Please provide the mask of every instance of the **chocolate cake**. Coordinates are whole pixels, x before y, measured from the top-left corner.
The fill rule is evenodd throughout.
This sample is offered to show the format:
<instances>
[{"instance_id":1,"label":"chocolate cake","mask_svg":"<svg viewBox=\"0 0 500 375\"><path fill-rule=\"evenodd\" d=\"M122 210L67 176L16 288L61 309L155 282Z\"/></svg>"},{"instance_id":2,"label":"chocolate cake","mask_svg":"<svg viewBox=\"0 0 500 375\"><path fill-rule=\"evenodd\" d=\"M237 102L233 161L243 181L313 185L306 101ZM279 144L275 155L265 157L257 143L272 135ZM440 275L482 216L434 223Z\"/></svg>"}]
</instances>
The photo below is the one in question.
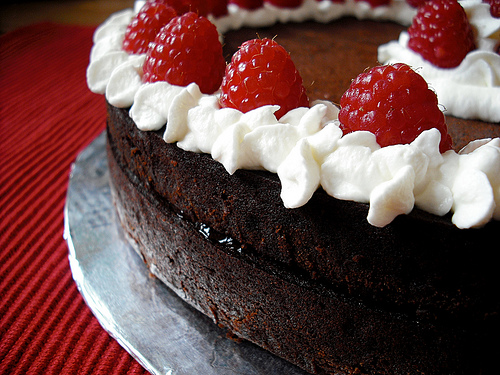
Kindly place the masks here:
<instances>
[{"instance_id":1,"label":"chocolate cake","mask_svg":"<svg viewBox=\"0 0 500 375\"><path fill-rule=\"evenodd\" d=\"M499 276L493 257L499 229L498 221L480 229L459 230L450 223L449 218L438 218L416 210L407 216L399 217L386 228L376 228L366 223L367 205L332 199L320 190L305 207L290 211L284 208L279 199L279 181L272 173L241 170L230 177L222 166L204 154L188 153L171 144L165 144L160 134L138 131L125 110L109 107L108 130L111 186L120 221L151 271L188 302L239 337L249 340L313 373L352 374L488 374L497 369L499 321Z\"/></svg>"},{"instance_id":2,"label":"chocolate cake","mask_svg":"<svg viewBox=\"0 0 500 375\"><path fill-rule=\"evenodd\" d=\"M400 215L384 227L372 226L367 220L369 204L336 199L319 188L304 206L292 209L285 208L280 197L281 184L277 174L262 170L238 170L232 175L208 154L184 151L175 144L164 142L165 127L155 131L140 131L130 116L128 107L118 108L108 103L107 134L111 190L119 219L131 243L143 258L150 271L188 303L228 330L232 336L250 341L312 373L319 374L492 374L498 371L496 361L500 348L498 337L500 333L500 278L494 258L498 244L499 222L493 220L480 228L460 229L451 222L451 213L440 217L414 207L409 215ZM273 37L290 52L301 75L309 97L338 103L354 77L368 67L377 65L377 46L398 37L404 26L389 22L361 21L347 17L328 24L309 22L282 24L261 28L241 28L224 34L224 54L229 58L243 41L256 37ZM500 124L447 117L448 128L457 151L473 139L500 137ZM329 65L328 62L344 60L350 63Z\"/></svg>"}]
</instances>

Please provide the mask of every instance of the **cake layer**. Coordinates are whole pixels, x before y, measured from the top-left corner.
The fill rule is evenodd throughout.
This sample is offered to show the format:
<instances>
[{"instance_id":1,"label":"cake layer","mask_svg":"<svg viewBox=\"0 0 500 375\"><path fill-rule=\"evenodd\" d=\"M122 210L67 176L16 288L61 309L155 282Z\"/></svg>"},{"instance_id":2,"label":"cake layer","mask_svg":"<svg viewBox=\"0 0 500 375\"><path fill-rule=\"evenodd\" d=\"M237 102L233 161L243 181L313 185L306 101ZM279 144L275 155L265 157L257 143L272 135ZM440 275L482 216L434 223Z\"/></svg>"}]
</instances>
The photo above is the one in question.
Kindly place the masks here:
<instances>
[{"instance_id":1,"label":"cake layer","mask_svg":"<svg viewBox=\"0 0 500 375\"><path fill-rule=\"evenodd\" d=\"M112 192L121 224L151 271L183 299L237 336L248 340L315 374L484 374L493 369L494 353L498 351L498 326L490 319L471 319L455 324L446 318L423 319L412 312L398 312L386 310L370 301L363 303L357 295L349 296L349 291L311 277L306 269L301 269L301 254L306 248L295 238L296 264L286 264L273 258L271 245L267 243L268 256L243 243L230 242L239 233L243 236L258 233L267 225L278 240L274 245L278 254L285 241L285 235L297 231L307 243L309 238L300 222L295 229L292 223L283 223L278 232L270 222L273 209L261 203L275 201L272 192L275 180L268 175L257 173L240 173L237 179L242 189L252 190L253 199L247 194L236 201L234 186L220 186L227 181L209 178L221 171L212 160L202 155L185 153L170 144L161 151L155 148L157 134L137 132L121 136L115 122L125 111L111 110L108 153ZM348 221L358 216L358 220L365 220L364 208L359 209L337 218L336 228L329 232L349 230L343 234L342 248L327 255L332 249L310 248L327 264L336 269L334 256L348 255L352 259L343 259L347 269L366 268L367 264L362 247L353 252L353 242L346 240L362 237L363 225L349 229ZM170 168L160 168L154 163L145 163L144 152L152 152L165 162L164 156L168 153ZM256 207L247 214L254 222L244 219L240 225L232 225L234 210L244 205L240 218L247 208ZM232 230L230 239L215 221L200 222L208 217L217 218L217 209L227 218L218 217ZM168 194L151 188L160 180L172 187ZM184 183L180 183L177 170L191 170L186 173ZM392 260L385 259L395 264L404 256L396 250ZM211 176L205 180L196 176L200 168ZM267 186L262 191L254 184L268 180ZM327 208L345 209L343 202L338 202L341 206ZM325 203L319 196L315 202L321 205ZM205 212L208 203L212 206L211 212ZM244 204L245 199L251 199L250 206ZM365 269L357 278L367 274Z\"/></svg>"}]
</instances>

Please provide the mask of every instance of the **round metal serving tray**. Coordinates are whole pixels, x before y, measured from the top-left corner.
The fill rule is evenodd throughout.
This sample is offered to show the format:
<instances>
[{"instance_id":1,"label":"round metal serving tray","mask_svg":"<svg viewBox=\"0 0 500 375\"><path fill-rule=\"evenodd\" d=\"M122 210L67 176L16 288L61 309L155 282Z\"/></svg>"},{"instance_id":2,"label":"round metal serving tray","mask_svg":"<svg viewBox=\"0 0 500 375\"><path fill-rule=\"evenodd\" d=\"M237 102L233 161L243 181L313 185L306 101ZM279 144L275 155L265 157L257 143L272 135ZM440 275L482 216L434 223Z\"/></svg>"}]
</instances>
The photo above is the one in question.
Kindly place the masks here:
<instances>
[{"instance_id":1,"label":"round metal serving tray","mask_svg":"<svg viewBox=\"0 0 500 375\"><path fill-rule=\"evenodd\" d=\"M252 375L271 374L304 375L304 371L258 347L246 341L238 343L226 337L226 330L219 328L210 319L188 305L157 279L151 276L141 258L127 242L115 215L108 180L109 176L106 155L106 135L104 132L80 154L72 166L65 209L65 225L64 236L68 244L70 267L75 281L86 302L105 330L113 337L144 367L153 374L184 375L205 374L221 375L238 374Z\"/></svg>"}]
</instances>

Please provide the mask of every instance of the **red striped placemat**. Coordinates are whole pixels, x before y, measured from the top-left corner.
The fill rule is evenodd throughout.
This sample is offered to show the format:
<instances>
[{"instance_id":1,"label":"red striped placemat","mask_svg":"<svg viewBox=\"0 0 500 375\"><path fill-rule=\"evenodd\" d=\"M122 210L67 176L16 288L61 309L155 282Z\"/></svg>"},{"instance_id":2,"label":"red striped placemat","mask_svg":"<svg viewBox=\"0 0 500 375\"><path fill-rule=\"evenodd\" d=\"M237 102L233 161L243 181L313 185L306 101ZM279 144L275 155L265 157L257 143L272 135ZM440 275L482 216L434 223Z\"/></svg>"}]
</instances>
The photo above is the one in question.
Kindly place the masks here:
<instances>
[{"instance_id":1,"label":"red striped placemat","mask_svg":"<svg viewBox=\"0 0 500 375\"><path fill-rule=\"evenodd\" d=\"M105 128L105 106L103 97L89 92L86 85L85 73L92 42L93 28L44 23L22 28L0 36L0 374L146 374L145 370L103 330L81 297L72 278L68 260L68 249L63 237L63 213L71 164L79 153Z\"/></svg>"}]
</instances>

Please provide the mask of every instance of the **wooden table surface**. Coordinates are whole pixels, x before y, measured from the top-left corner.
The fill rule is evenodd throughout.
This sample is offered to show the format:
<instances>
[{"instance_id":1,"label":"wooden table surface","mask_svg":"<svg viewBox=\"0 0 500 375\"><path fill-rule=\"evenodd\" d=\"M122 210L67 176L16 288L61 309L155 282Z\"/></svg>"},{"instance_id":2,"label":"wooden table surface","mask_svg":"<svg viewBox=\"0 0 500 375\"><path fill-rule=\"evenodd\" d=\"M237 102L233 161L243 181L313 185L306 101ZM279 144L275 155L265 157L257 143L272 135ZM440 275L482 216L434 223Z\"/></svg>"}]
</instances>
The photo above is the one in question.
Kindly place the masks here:
<instances>
[{"instance_id":1,"label":"wooden table surface","mask_svg":"<svg viewBox=\"0 0 500 375\"><path fill-rule=\"evenodd\" d=\"M0 7L0 32L5 33L13 30L19 27L41 22L48 21L77 25L99 25L112 13L125 8L132 7L135 0L87 0L33 1L9 1L3 1Z\"/></svg>"}]
</instances>

